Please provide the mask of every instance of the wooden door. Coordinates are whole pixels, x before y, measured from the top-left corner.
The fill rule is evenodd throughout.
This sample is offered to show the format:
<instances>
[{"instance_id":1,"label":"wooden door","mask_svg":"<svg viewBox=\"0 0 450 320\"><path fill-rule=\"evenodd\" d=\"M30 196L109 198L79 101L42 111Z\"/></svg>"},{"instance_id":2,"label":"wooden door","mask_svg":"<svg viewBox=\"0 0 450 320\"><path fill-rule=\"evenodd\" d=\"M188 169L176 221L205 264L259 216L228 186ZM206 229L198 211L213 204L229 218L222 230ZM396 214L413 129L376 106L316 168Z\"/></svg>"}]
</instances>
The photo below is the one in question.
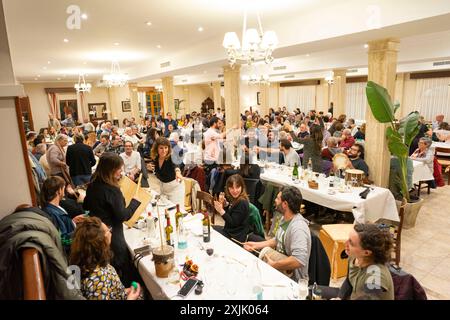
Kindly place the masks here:
<instances>
[{"instance_id":1,"label":"wooden door","mask_svg":"<svg viewBox=\"0 0 450 320\"><path fill-rule=\"evenodd\" d=\"M153 117L158 117L161 111L165 112L164 111L163 98L163 94L162 92L150 91L151 92L146 92L146 108L147 114L153 115L151 116Z\"/></svg>"},{"instance_id":2,"label":"wooden door","mask_svg":"<svg viewBox=\"0 0 450 320\"><path fill-rule=\"evenodd\" d=\"M21 113L22 120L24 127L25 132L31 131L35 131L34 126L29 98L28 96L26 97L19 98L18 97L17 102L19 105Z\"/></svg>"}]
</instances>

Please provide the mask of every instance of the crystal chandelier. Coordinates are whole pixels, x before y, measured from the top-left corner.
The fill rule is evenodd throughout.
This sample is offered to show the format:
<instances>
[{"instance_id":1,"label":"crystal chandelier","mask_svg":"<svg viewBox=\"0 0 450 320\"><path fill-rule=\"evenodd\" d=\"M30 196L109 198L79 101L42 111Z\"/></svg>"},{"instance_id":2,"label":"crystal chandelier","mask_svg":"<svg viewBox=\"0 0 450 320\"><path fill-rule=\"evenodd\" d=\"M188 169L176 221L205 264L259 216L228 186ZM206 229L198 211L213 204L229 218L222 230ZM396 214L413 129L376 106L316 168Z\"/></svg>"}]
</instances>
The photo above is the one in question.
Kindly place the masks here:
<instances>
[{"instance_id":1,"label":"crystal chandelier","mask_svg":"<svg viewBox=\"0 0 450 320\"><path fill-rule=\"evenodd\" d=\"M121 73L119 64L117 61L113 61L112 64L111 68L111 72L108 74L103 75L103 81L105 81L107 86L110 87L115 87L117 86L122 87L126 85L129 78L128 75Z\"/></svg>"},{"instance_id":2,"label":"crystal chandelier","mask_svg":"<svg viewBox=\"0 0 450 320\"><path fill-rule=\"evenodd\" d=\"M79 76L78 83L74 85L74 89L75 88L77 92L90 92L91 88L92 87L90 83L86 83L85 79L84 74L80 73Z\"/></svg>"},{"instance_id":3,"label":"crystal chandelier","mask_svg":"<svg viewBox=\"0 0 450 320\"><path fill-rule=\"evenodd\" d=\"M243 60L247 62L248 65L252 65L256 61L263 60L268 64L274 61L272 54L278 44L278 39L276 33L273 31L269 31L263 32L263 30L259 13L257 13L258 29L252 28L247 29L247 13L245 11L242 34L242 47L236 32L227 32L224 37L223 42L223 47L227 50L228 60L231 67L239 60Z\"/></svg>"}]
</instances>

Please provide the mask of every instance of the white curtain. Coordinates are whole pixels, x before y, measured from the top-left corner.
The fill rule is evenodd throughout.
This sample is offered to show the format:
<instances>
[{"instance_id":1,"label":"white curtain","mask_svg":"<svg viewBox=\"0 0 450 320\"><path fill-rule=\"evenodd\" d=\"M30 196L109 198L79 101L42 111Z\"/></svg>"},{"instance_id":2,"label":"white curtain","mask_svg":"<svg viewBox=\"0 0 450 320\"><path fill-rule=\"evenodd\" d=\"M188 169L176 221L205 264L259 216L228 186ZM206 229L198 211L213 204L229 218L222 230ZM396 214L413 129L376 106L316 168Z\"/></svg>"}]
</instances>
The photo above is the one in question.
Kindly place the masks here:
<instances>
[{"instance_id":1,"label":"white curtain","mask_svg":"<svg viewBox=\"0 0 450 320\"><path fill-rule=\"evenodd\" d=\"M430 79L420 79L416 80L416 86L414 102L408 109L412 111L417 110L425 119L434 121L437 114L444 114L446 122L450 120L450 78L432 78Z\"/></svg>"},{"instance_id":2,"label":"white curtain","mask_svg":"<svg viewBox=\"0 0 450 320\"><path fill-rule=\"evenodd\" d=\"M283 95L284 101L284 107L285 105L290 112L297 108L300 108L301 111L308 111L315 108L316 94L316 86L297 86L293 87L284 87L280 88L282 92L279 92Z\"/></svg>"},{"instance_id":3,"label":"white curtain","mask_svg":"<svg viewBox=\"0 0 450 320\"><path fill-rule=\"evenodd\" d=\"M352 118L356 120L365 120L365 115L367 103L366 95L365 91L366 83L364 82L358 82L354 83L347 83L346 88L346 112L347 118Z\"/></svg>"}]
</instances>

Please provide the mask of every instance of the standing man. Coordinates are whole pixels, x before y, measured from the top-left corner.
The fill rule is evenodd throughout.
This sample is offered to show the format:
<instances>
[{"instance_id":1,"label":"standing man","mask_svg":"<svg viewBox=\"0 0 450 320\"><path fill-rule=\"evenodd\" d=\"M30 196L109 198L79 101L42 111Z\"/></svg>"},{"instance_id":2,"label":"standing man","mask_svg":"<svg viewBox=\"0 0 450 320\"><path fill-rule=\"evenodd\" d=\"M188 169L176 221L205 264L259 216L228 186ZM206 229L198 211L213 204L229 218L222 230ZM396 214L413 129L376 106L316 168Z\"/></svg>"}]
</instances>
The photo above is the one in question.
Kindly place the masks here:
<instances>
[{"instance_id":1,"label":"standing man","mask_svg":"<svg viewBox=\"0 0 450 320\"><path fill-rule=\"evenodd\" d=\"M163 113L161 110L161 118L163 122L165 127L164 136L167 137L171 134L168 132L168 128L169 124L172 124L173 128L173 130L177 130L178 128L177 122L176 120L172 118L172 116L171 112L167 112L166 117L167 115L167 118L163 118Z\"/></svg>"},{"instance_id":2,"label":"standing man","mask_svg":"<svg viewBox=\"0 0 450 320\"><path fill-rule=\"evenodd\" d=\"M223 114L221 111L221 108L218 108L217 110L216 117L220 119L221 120L223 120L224 115Z\"/></svg>"},{"instance_id":3,"label":"standing man","mask_svg":"<svg viewBox=\"0 0 450 320\"><path fill-rule=\"evenodd\" d=\"M48 128L54 127L58 134L61 128L61 124L59 120L55 118L53 114L49 114Z\"/></svg>"},{"instance_id":4,"label":"standing man","mask_svg":"<svg viewBox=\"0 0 450 320\"><path fill-rule=\"evenodd\" d=\"M81 134L76 134L74 137L74 144L70 145L67 149L66 162L69 167L70 175L75 186L83 185L89 182L91 178L92 172L92 167L95 166L96 162L92 148L86 144L84 144L84 136Z\"/></svg>"}]
</instances>

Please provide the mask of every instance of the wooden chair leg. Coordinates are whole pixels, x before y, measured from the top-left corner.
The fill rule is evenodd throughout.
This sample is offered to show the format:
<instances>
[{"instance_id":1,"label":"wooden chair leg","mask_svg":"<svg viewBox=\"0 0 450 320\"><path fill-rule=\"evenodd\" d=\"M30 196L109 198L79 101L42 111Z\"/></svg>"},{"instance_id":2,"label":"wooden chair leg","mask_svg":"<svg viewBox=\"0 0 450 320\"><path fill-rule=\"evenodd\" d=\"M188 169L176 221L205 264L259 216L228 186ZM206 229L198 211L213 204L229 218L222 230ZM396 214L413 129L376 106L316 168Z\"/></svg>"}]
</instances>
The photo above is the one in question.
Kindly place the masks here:
<instances>
[{"instance_id":1,"label":"wooden chair leg","mask_svg":"<svg viewBox=\"0 0 450 320\"><path fill-rule=\"evenodd\" d=\"M419 182L417 193L417 196L420 197L421 186L421 182Z\"/></svg>"}]
</instances>

